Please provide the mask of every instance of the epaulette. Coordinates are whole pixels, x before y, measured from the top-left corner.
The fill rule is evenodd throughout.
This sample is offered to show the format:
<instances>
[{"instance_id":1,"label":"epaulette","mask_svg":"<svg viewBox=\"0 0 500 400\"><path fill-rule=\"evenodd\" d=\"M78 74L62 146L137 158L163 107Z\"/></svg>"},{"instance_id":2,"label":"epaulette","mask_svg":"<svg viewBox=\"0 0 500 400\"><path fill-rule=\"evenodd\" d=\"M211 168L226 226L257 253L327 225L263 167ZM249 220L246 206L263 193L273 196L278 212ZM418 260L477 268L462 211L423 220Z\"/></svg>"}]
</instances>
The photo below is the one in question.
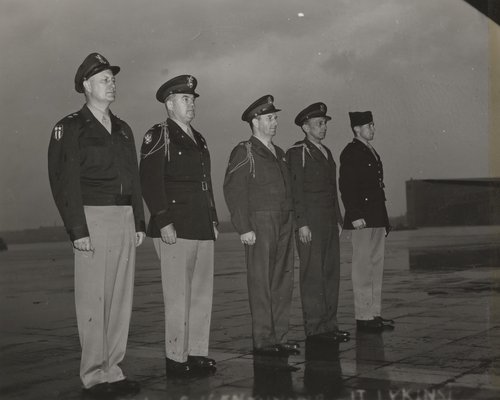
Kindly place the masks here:
<instances>
[{"instance_id":1,"label":"epaulette","mask_svg":"<svg viewBox=\"0 0 500 400\"><path fill-rule=\"evenodd\" d=\"M302 167L304 168L305 166L306 152L312 157L311 153L309 148L305 142L297 142L290 148L302 148Z\"/></svg>"},{"instance_id":2,"label":"epaulette","mask_svg":"<svg viewBox=\"0 0 500 400\"><path fill-rule=\"evenodd\" d=\"M71 119L77 117L78 117L79 113L78 112L74 112L74 113L67 115L63 120L67 119Z\"/></svg>"},{"instance_id":3,"label":"epaulette","mask_svg":"<svg viewBox=\"0 0 500 400\"><path fill-rule=\"evenodd\" d=\"M69 114L62 119L59 123L60 124L65 122L79 117L79 112L76 112Z\"/></svg>"},{"instance_id":4,"label":"epaulette","mask_svg":"<svg viewBox=\"0 0 500 400\"><path fill-rule=\"evenodd\" d=\"M229 174L231 174L240 168L249 163L250 169L249 171L253 178L255 178L255 160L252 151L252 145L250 141L243 141L238 144L238 146L244 146L246 149L246 156L243 160L230 170L229 169Z\"/></svg>"},{"instance_id":5,"label":"epaulette","mask_svg":"<svg viewBox=\"0 0 500 400\"><path fill-rule=\"evenodd\" d=\"M153 140L153 131L158 128L161 129L160 135L149 151L146 154L141 151L140 158L144 159L150 156L163 148L168 161L170 161L170 151L169 147L170 143L169 133L166 120L164 122L157 124L153 127L145 134L144 139L144 144L149 145Z\"/></svg>"}]
</instances>

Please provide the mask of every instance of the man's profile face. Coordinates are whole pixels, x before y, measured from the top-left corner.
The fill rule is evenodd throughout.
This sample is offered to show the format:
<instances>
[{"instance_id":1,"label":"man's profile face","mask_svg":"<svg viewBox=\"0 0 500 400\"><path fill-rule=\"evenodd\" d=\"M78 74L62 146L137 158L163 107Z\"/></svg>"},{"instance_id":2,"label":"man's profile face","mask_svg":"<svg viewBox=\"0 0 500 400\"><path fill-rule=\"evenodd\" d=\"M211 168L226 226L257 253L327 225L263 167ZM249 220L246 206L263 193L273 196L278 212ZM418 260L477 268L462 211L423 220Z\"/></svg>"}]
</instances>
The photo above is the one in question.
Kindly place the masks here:
<instances>
[{"instance_id":1,"label":"man's profile face","mask_svg":"<svg viewBox=\"0 0 500 400\"><path fill-rule=\"evenodd\" d=\"M168 110L172 113L174 118L187 125L194 119L195 115L195 96L192 94L174 94L169 96L166 102Z\"/></svg>"},{"instance_id":2,"label":"man's profile face","mask_svg":"<svg viewBox=\"0 0 500 400\"><path fill-rule=\"evenodd\" d=\"M322 117L314 117L316 118L311 118L305 123L304 130L305 128L307 138L311 141L317 143L321 141L325 138L327 130L327 122L326 118Z\"/></svg>"},{"instance_id":3,"label":"man's profile face","mask_svg":"<svg viewBox=\"0 0 500 400\"><path fill-rule=\"evenodd\" d=\"M358 127L356 127L357 137L359 137L365 140L365 141L369 141L373 140L375 131L374 125L373 121L369 123Z\"/></svg>"},{"instance_id":4,"label":"man's profile face","mask_svg":"<svg viewBox=\"0 0 500 400\"><path fill-rule=\"evenodd\" d=\"M278 117L276 113L271 113L267 114L261 115L255 118L257 131L265 136L269 137L273 137L276 133L278 123L277 121Z\"/></svg>"},{"instance_id":5,"label":"man's profile face","mask_svg":"<svg viewBox=\"0 0 500 400\"><path fill-rule=\"evenodd\" d=\"M115 100L116 92L116 79L111 70L104 70L99 73L92 76L84 82L84 86L87 92L88 97L100 103L110 103Z\"/></svg>"}]
</instances>

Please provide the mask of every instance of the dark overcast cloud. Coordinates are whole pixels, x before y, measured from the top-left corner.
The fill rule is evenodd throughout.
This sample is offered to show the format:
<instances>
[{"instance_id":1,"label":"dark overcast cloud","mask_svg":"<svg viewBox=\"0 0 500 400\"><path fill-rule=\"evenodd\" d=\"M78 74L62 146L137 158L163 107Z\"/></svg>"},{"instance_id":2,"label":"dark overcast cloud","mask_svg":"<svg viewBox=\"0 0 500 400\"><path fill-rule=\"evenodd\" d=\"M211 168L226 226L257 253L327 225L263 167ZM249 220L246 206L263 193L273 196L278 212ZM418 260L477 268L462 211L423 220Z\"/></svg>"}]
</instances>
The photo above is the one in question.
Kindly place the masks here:
<instances>
[{"instance_id":1,"label":"dark overcast cloud","mask_svg":"<svg viewBox=\"0 0 500 400\"><path fill-rule=\"evenodd\" d=\"M60 221L50 195L46 169L46 154L49 135L56 121L81 107L83 100L73 89L74 71L89 52L98 51L123 69L118 76L118 97L111 109L133 126L138 144L149 127L165 118L162 106L153 98L157 86L176 74L189 73L198 77L200 95L195 125L207 138L212 154L216 196L221 216L227 217L221 187L225 164L232 146L249 136L249 129L240 120L241 111L259 96L272 92L282 110L276 143L285 148L302 137L292 120L300 109L315 101L325 101L332 116L326 141L336 157L352 136L348 124L348 110L374 110L377 134L374 145L384 158L390 214L397 215L405 212L404 182L411 178L475 177L488 175L488 26L486 18L460 0L319 0L313 1L269 0L264 3L245 0L105 0L2 0L0 24L2 122L0 154L0 230L53 224Z\"/></svg>"}]
</instances>

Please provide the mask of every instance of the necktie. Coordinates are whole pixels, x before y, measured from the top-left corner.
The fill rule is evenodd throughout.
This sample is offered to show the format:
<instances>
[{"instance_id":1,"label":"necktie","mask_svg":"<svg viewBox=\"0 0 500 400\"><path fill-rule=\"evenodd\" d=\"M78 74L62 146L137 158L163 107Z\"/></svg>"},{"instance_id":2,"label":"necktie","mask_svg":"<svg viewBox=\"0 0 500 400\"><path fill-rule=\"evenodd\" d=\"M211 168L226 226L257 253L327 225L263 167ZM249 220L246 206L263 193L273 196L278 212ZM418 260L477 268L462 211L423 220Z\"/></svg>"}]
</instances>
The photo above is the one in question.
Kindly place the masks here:
<instances>
[{"instance_id":1,"label":"necktie","mask_svg":"<svg viewBox=\"0 0 500 400\"><path fill-rule=\"evenodd\" d=\"M320 144L317 146L322 153L325 157L327 159L328 159L328 155L326 149Z\"/></svg>"},{"instance_id":2,"label":"necktie","mask_svg":"<svg viewBox=\"0 0 500 400\"><path fill-rule=\"evenodd\" d=\"M373 147L368 143L367 145L370 150L376 159L378 160L378 157Z\"/></svg>"},{"instance_id":3,"label":"necktie","mask_svg":"<svg viewBox=\"0 0 500 400\"><path fill-rule=\"evenodd\" d=\"M110 134L111 132L111 123L110 118L105 115L103 115L102 119L102 123L103 125Z\"/></svg>"},{"instance_id":4,"label":"necktie","mask_svg":"<svg viewBox=\"0 0 500 400\"><path fill-rule=\"evenodd\" d=\"M194 135L190 126L189 124L187 127L187 132L186 132L189 137L196 143L196 139L195 141Z\"/></svg>"},{"instance_id":5,"label":"necktie","mask_svg":"<svg viewBox=\"0 0 500 400\"><path fill-rule=\"evenodd\" d=\"M272 152L275 157L277 157L276 152L274 145L270 142L267 146L270 151Z\"/></svg>"}]
</instances>

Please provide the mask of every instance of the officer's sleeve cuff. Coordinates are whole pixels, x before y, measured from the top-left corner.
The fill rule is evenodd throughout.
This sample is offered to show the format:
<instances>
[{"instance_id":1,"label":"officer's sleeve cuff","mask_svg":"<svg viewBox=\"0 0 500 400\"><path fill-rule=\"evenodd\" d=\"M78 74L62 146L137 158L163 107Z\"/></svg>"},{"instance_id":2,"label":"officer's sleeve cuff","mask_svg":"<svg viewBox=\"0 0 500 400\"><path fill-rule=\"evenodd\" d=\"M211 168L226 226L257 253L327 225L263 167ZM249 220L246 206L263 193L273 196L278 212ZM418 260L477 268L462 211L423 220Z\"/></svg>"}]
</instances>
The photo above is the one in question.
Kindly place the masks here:
<instances>
[{"instance_id":1,"label":"officer's sleeve cuff","mask_svg":"<svg viewBox=\"0 0 500 400\"><path fill-rule=\"evenodd\" d=\"M172 223L174 221L172 221L170 216L169 213L166 212L162 212L157 214L153 217L156 225L159 229L161 229L166 226Z\"/></svg>"},{"instance_id":2,"label":"officer's sleeve cuff","mask_svg":"<svg viewBox=\"0 0 500 400\"><path fill-rule=\"evenodd\" d=\"M145 221L141 220L136 220L135 223L135 228L136 232L146 232L146 226Z\"/></svg>"},{"instance_id":3,"label":"officer's sleeve cuff","mask_svg":"<svg viewBox=\"0 0 500 400\"><path fill-rule=\"evenodd\" d=\"M70 237L70 239L73 243L76 240L90 236L88 229L88 228L85 224L84 226L80 226L71 228L67 228L67 231Z\"/></svg>"}]
</instances>

